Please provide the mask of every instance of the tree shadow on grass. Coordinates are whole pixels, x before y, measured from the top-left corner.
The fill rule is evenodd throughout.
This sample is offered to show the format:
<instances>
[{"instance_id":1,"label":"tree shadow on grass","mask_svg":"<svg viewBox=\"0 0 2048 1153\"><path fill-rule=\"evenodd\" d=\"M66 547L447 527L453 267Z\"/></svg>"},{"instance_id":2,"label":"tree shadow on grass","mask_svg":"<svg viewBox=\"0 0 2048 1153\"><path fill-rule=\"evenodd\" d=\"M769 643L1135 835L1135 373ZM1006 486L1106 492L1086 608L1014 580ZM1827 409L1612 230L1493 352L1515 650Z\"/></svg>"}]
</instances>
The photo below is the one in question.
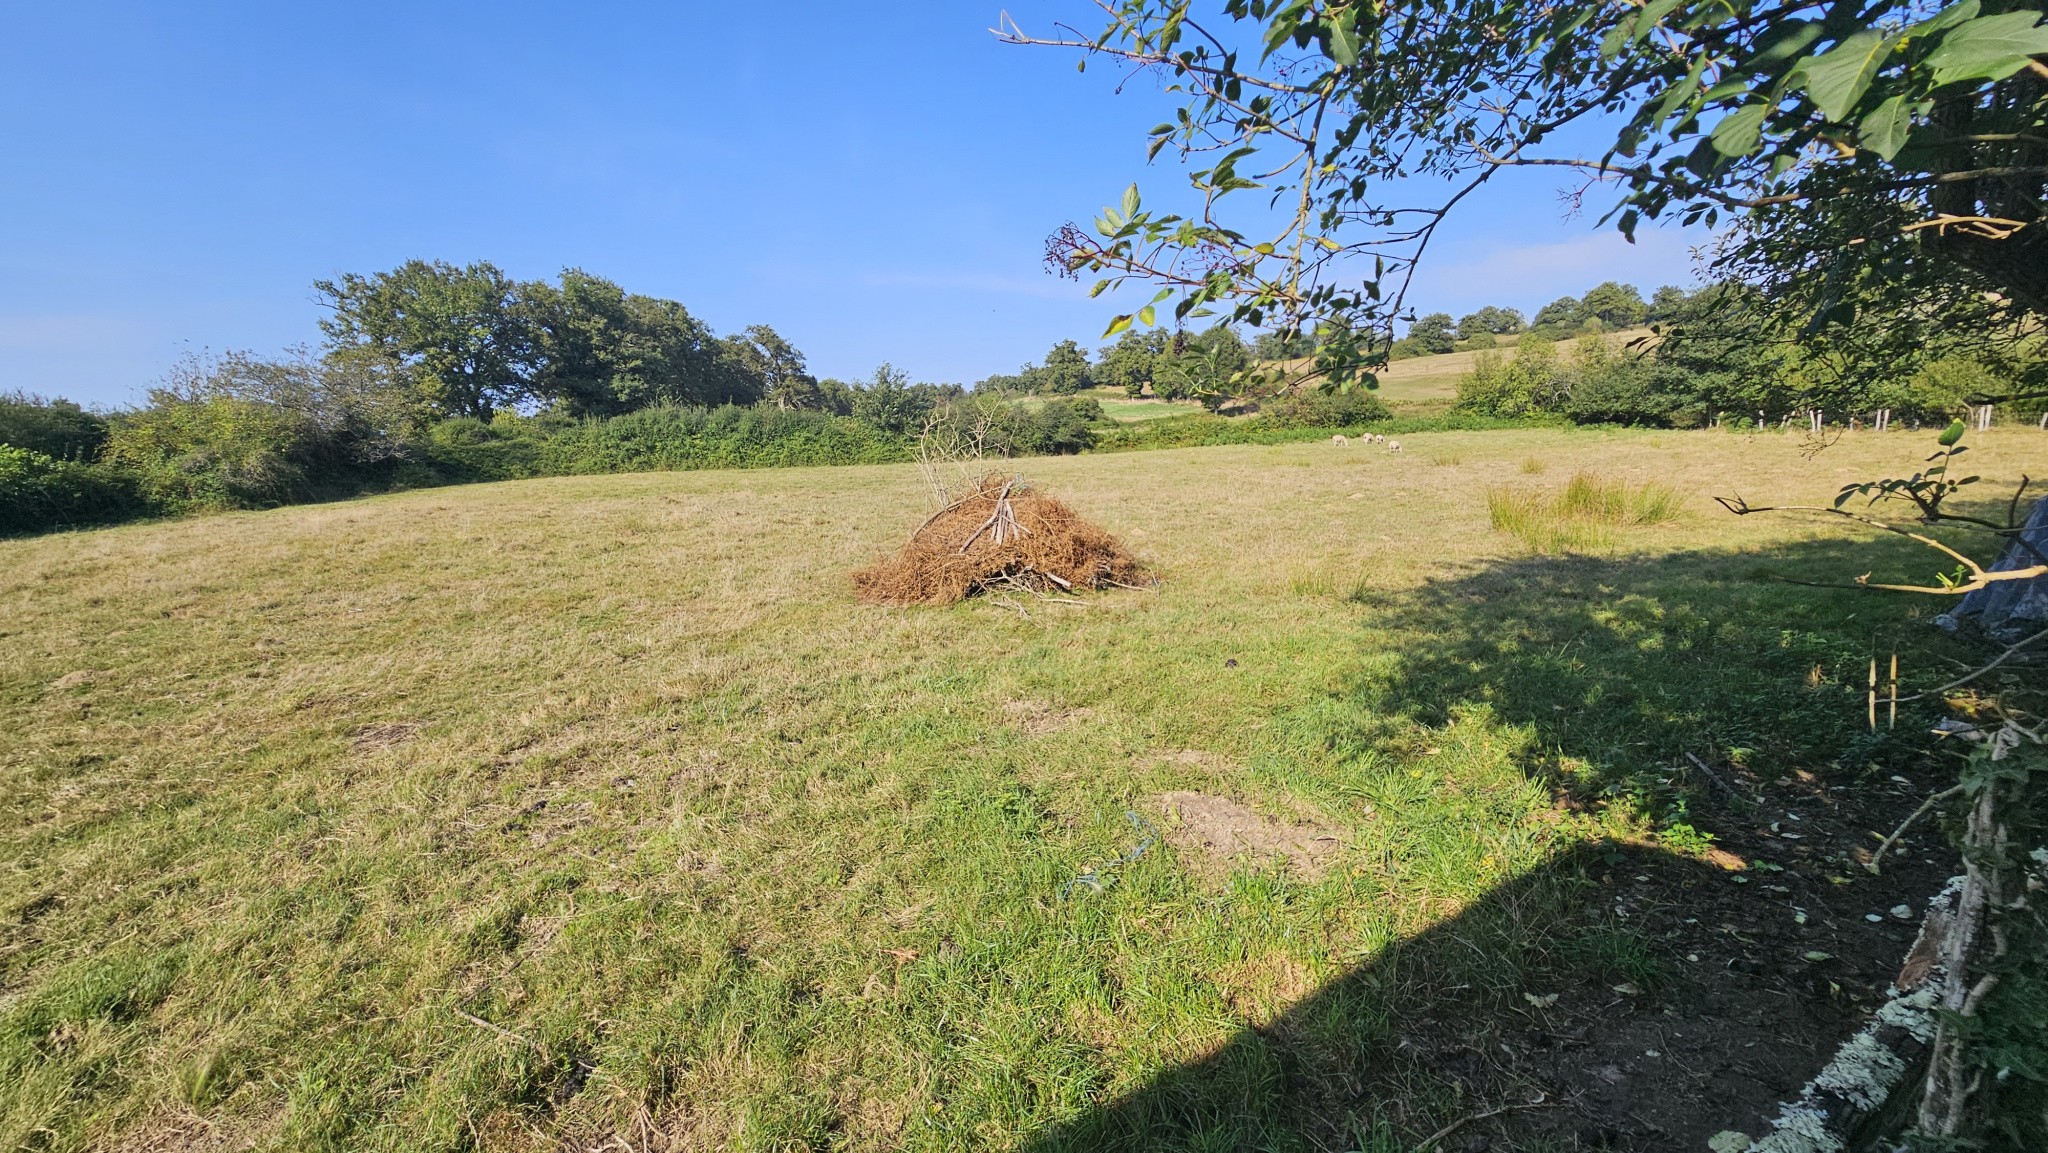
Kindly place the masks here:
<instances>
[{"instance_id":1,"label":"tree shadow on grass","mask_svg":"<svg viewBox=\"0 0 2048 1153\"><path fill-rule=\"evenodd\" d=\"M1606 841L1583 840L1217 1049L1024 1144L1032 1152L1121 1149L1404 1150L1453 1125L1435 1149L1689 1149L1725 1128L1748 1129L1814 1074L1877 1001L1904 952L1912 926L1868 911L1921 902L1951 870L1932 836L1876 879L1855 866L1869 855L1869 830L1892 827L1938 779L1915 713L1875 735L1866 724L1868 658L1898 650L1909 670L1928 670L1951 643L1923 623L1938 607L1858 590L1805 588L1769 578L1838 581L1878 566L1925 567L1921 554L1883 542L1823 540L1754 553L1696 551L1666 556L1530 558L1477 567L1407 593L1371 598L1355 676L1292 723L1314 725L1342 765L1365 775L1400 772L1441 727L1477 712L1519 739L1521 770L1552 785L1560 808L1632 812ZM1688 752L1729 787L1711 786Z\"/></svg>"}]
</instances>

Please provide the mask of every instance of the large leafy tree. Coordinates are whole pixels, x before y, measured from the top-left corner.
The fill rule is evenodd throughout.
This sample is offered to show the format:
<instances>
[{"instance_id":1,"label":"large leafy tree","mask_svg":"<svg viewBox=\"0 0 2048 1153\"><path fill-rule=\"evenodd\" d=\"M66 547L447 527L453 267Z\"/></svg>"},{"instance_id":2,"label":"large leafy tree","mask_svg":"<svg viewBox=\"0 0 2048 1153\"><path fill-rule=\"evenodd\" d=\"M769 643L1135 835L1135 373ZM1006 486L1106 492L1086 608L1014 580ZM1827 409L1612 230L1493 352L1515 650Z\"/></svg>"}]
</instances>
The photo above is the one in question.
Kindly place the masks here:
<instances>
[{"instance_id":1,"label":"large leafy tree","mask_svg":"<svg viewBox=\"0 0 2048 1153\"><path fill-rule=\"evenodd\" d=\"M333 352L341 357L382 361L402 378L425 415L489 418L496 410L529 399L539 355L532 323L519 302L519 285L488 261L462 266L413 259L395 269L366 276L352 273L313 284L331 314L320 322Z\"/></svg>"},{"instance_id":2,"label":"large leafy tree","mask_svg":"<svg viewBox=\"0 0 2048 1153\"><path fill-rule=\"evenodd\" d=\"M1160 72L1181 99L1174 118L1152 130L1153 153L1175 148L1189 162L1199 207L1176 213L1145 207L1134 185L1086 231L1070 225L1053 238L1052 256L1072 274L1094 274L1105 287L1136 280L1159 287L1153 302L1112 324L1150 323L1168 298L1178 318L1223 304L1245 323L1318 331L1320 370L1341 381L1382 357L1412 270L1437 229L1473 189L1505 168L1548 164L1583 173L1589 194L1610 188L1611 219L1628 235L1650 217L1719 224L1727 215L1793 210L1854 196L1891 209L1883 244L1848 245L1825 254L1838 281L1907 244L1922 262L1980 282L2019 308L2048 316L2048 62L2048 32L2038 11L2000 0L1968 0L1942 7L1910 0L1589 0L1549 5L1520 0L1217 0L1100 0L1106 21L1098 35L1039 39L1008 23L1002 33L1013 43L1061 45ZM1610 130L1609 145L1586 155L1562 148L1589 126ZM1420 203L1402 200L1403 190L1436 181L1443 196Z\"/></svg>"},{"instance_id":3,"label":"large leafy tree","mask_svg":"<svg viewBox=\"0 0 2048 1153\"><path fill-rule=\"evenodd\" d=\"M610 416L659 403L705 405L752 401L761 394L760 383L728 361L726 351L710 330L677 302L626 292L614 282L571 268L561 274L558 285L536 282L519 287L521 311L529 322L536 353L529 391L575 416Z\"/></svg>"},{"instance_id":4,"label":"large leafy tree","mask_svg":"<svg viewBox=\"0 0 2048 1153\"><path fill-rule=\"evenodd\" d=\"M1607 281L1588 291L1581 300L1584 310L1608 329L1630 328L1641 324L1647 319L1648 307L1635 286L1611 281Z\"/></svg>"},{"instance_id":5,"label":"large leafy tree","mask_svg":"<svg viewBox=\"0 0 2048 1153\"><path fill-rule=\"evenodd\" d=\"M1424 315L1416 319L1409 328L1408 337L1421 352L1433 354L1449 353L1455 350L1457 337L1455 320L1447 313L1438 312Z\"/></svg>"},{"instance_id":6,"label":"large leafy tree","mask_svg":"<svg viewBox=\"0 0 2048 1153\"><path fill-rule=\"evenodd\" d=\"M1458 339L1470 341L1486 336L1511 335L1521 332L1526 325L1522 314L1516 309L1488 305L1458 320L1457 333Z\"/></svg>"},{"instance_id":7,"label":"large leafy tree","mask_svg":"<svg viewBox=\"0 0 2048 1153\"><path fill-rule=\"evenodd\" d=\"M1087 352L1074 340L1061 340L1049 350L1040 371L1040 381L1045 391L1057 394L1073 393L1093 386L1092 371Z\"/></svg>"},{"instance_id":8,"label":"large leafy tree","mask_svg":"<svg viewBox=\"0 0 2048 1153\"><path fill-rule=\"evenodd\" d=\"M1169 335L1159 328L1143 331L1125 330L1115 342L1099 351L1092 375L1098 383L1123 390L1129 396L1141 396L1153 382L1158 361L1168 352ZM1295 353L1305 356L1311 349Z\"/></svg>"},{"instance_id":9,"label":"large leafy tree","mask_svg":"<svg viewBox=\"0 0 2048 1153\"><path fill-rule=\"evenodd\" d=\"M723 341L725 357L752 383L762 399L782 410L831 410L833 406L817 380L808 370L805 357L795 346L768 325L754 325Z\"/></svg>"}]
</instances>

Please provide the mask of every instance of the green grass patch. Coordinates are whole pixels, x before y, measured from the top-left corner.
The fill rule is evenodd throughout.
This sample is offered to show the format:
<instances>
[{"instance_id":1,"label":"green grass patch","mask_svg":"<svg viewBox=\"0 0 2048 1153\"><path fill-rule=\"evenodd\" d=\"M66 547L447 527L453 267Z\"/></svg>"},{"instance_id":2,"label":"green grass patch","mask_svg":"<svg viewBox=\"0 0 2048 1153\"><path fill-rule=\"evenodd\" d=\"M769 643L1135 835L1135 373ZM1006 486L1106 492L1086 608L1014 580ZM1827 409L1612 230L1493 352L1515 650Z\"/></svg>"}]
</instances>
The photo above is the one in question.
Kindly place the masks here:
<instances>
[{"instance_id":1,"label":"green grass patch","mask_svg":"<svg viewBox=\"0 0 2048 1153\"><path fill-rule=\"evenodd\" d=\"M1538 554L1557 554L1595 550L1612 546L1619 530L1668 523L1678 518L1683 503L1677 492L1665 484L1606 479L1589 472L1578 472L1560 489L1550 490L1498 485L1487 489L1487 503L1493 529L1511 534Z\"/></svg>"}]
</instances>

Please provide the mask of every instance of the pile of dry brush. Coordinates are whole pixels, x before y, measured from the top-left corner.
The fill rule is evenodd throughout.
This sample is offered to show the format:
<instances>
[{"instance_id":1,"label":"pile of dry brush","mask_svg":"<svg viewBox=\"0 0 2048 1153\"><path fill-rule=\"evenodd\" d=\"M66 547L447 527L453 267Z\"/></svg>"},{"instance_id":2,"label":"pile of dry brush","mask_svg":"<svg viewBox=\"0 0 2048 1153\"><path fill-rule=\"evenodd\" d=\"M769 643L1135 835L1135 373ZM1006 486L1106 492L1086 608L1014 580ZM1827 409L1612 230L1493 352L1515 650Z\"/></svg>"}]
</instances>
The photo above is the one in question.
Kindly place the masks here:
<instances>
[{"instance_id":1,"label":"pile of dry brush","mask_svg":"<svg viewBox=\"0 0 2048 1153\"><path fill-rule=\"evenodd\" d=\"M1112 586L1134 587L1145 578L1142 564L1113 535L1083 518L1057 499L1031 488L1018 478L989 474L974 481L967 492L927 519L896 554L855 572L852 579L859 599L885 604L954 603L978 592L1017 591L1047 595Z\"/></svg>"}]
</instances>

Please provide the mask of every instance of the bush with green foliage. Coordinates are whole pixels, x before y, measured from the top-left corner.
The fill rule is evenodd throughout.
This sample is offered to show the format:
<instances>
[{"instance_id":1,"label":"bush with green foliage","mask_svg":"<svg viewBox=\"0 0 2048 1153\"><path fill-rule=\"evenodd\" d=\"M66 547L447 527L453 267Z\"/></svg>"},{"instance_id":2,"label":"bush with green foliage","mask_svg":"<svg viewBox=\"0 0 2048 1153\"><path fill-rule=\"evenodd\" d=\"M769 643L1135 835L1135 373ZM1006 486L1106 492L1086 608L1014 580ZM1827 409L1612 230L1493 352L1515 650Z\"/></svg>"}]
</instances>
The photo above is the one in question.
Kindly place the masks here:
<instances>
[{"instance_id":1,"label":"bush with green foliage","mask_svg":"<svg viewBox=\"0 0 2048 1153\"><path fill-rule=\"evenodd\" d=\"M1569 394L1562 363L1554 344L1531 335L1522 339L1511 358L1496 352L1481 352L1475 358L1473 370L1459 381L1455 409L1487 417L1514 419L1559 412Z\"/></svg>"},{"instance_id":2,"label":"bush with green foliage","mask_svg":"<svg viewBox=\"0 0 2048 1153\"><path fill-rule=\"evenodd\" d=\"M260 402L225 396L163 396L155 397L150 407L121 416L113 427L105 455L109 463L134 477L139 491L150 504L169 512L269 507L313 499L316 483L301 459L309 431L293 413Z\"/></svg>"},{"instance_id":3,"label":"bush with green foliage","mask_svg":"<svg viewBox=\"0 0 2048 1153\"><path fill-rule=\"evenodd\" d=\"M1033 405L1008 405L1000 411L991 429L993 447L1003 455L1066 455L1084 451L1095 444L1096 437L1087 412L1092 411L1094 420L1102 417L1099 403L1089 397L1087 410L1068 400L1056 399Z\"/></svg>"},{"instance_id":4,"label":"bush with green foliage","mask_svg":"<svg viewBox=\"0 0 2048 1153\"><path fill-rule=\"evenodd\" d=\"M210 359L190 358L176 367L165 384L150 391L148 406L115 417L103 455L105 462L132 475L143 498L163 512L262 507L349 495L375 485L403 458L409 406L403 387L373 362L357 358L264 360L242 352Z\"/></svg>"},{"instance_id":5,"label":"bush with green foliage","mask_svg":"<svg viewBox=\"0 0 2048 1153\"><path fill-rule=\"evenodd\" d=\"M1620 338L1583 338L1577 344L1566 371L1564 383L1569 392L1561 409L1574 423L1631 425L1649 427L1696 427L1706 422L1707 404L1700 398L1669 387L1683 380L1682 376L1660 370L1650 353L1625 346Z\"/></svg>"},{"instance_id":6,"label":"bush with green foliage","mask_svg":"<svg viewBox=\"0 0 2048 1153\"><path fill-rule=\"evenodd\" d=\"M1281 428L1356 429L1366 424L1390 419L1393 413L1378 396L1364 388L1354 387L1348 390L1324 392L1313 388L1304 389L1263 405L1263 419L1272 426Z\"/></svg>"},{"instance_id":7,"label":"bush with green foliage","mask_svg":"<svg viewBox=\"0 0 2048 1153\"><path fill-rule=\"evenodd\" d=\"M14 535L106 523L141 514L147 509L124 474L105 466L58 458L26 448L0 443L0 535Z\"/></svg>"},{"instance_id":8,"label":"bush with green foliage","mask_svg":"<svg viewBox=\"0 0 2048 1153\"><path fill-rule=\"evenodd\" d=\"M866 385L849 388L846 414L880 431L900 435L915 435L928 417L942 404L965 394L958 385L911 384L907 375L884 362Z\"/></svg>"},{"instance_id":9,"label":"bush with green foliage","mask_svg":"<svg viewBox=\"0 0 2048 1153\"><path fill-rule=\"evenodd\" d=\"M43 398L20 392L0 394L0 444L37 452L58 460L88 462L96 459L107 438L107 421L68 400Z\"/></svg>"}]
</instances>

